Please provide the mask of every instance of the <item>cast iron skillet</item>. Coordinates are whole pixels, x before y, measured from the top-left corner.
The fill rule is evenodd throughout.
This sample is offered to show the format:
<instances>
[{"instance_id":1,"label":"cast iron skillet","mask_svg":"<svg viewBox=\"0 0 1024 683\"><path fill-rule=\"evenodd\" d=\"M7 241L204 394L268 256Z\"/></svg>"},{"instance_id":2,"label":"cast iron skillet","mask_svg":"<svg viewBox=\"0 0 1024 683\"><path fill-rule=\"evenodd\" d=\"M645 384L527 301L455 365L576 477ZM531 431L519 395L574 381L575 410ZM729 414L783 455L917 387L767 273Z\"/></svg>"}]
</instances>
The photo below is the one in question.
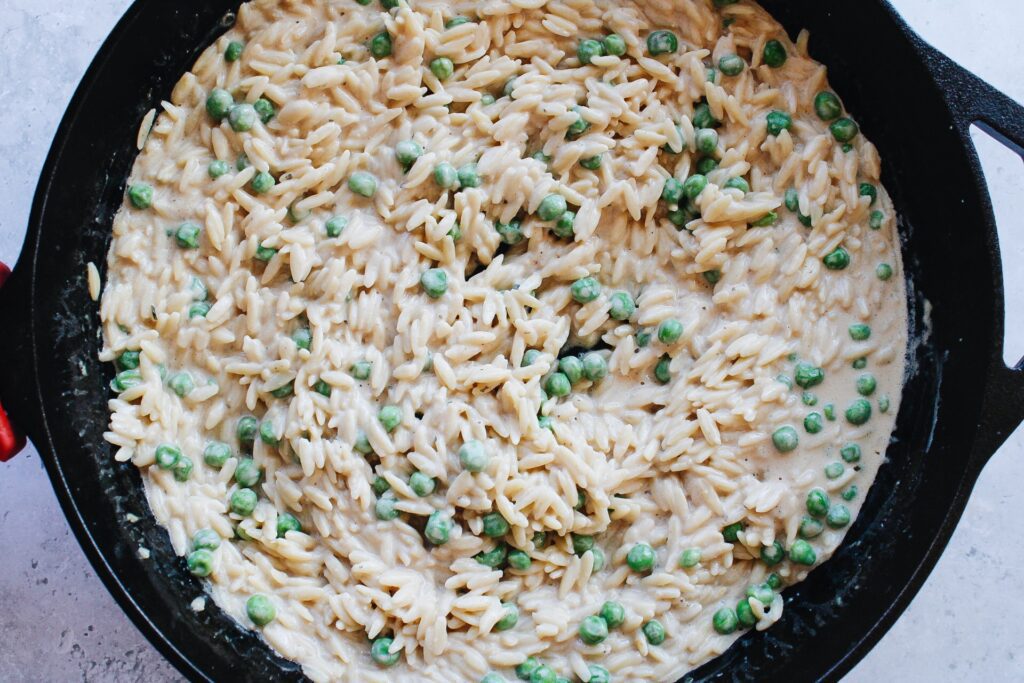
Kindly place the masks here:
<instances>
[{"instance_id":1,"label":"cast iron skillet","mask_svg":"<svg viewBox=\"0 0 1024 683\"><path fill-rule=\"evenodd\" d=\"M723 655L687 676L693 680L833 680L849 670L885 632L917 592L947 542L983 464L1024 417L1024 373L1002 363L1003 291L994 218L979 162L967 134L975 122L1020 153L1024 137L1024 109L922 42L883 0L823 4L818 0L767 0L763 3L794 33L804 26L812 31L812 54L829 66L832 82L884 158L883 180L899 210L913 339L900 414L888 457L846 542L825 566L785 593L785 617L768 632L747 634ZM0 395L14 422L24 428L39 449L68 520L98 574L131 619L172 663L194 680L301 680L303 674L209 602L201 614L188 608L203 586L189 574L149 512L136 467L112 461L112 448L103 441L112 369L96 360L101 339L96 306L87 295L85 263L105 264L112 217L122 203L125 180L136 153L134 141L141 116L165 97L204 47L230 25L239 0L137 1L116 26L83 79L62 122L41 175L24 249L15 272L0 296L0 318L10 326L0 339L7 366L0 370ZM148 560L138 558L140 545L152 551Z\"/></svg>"}]
</instances>

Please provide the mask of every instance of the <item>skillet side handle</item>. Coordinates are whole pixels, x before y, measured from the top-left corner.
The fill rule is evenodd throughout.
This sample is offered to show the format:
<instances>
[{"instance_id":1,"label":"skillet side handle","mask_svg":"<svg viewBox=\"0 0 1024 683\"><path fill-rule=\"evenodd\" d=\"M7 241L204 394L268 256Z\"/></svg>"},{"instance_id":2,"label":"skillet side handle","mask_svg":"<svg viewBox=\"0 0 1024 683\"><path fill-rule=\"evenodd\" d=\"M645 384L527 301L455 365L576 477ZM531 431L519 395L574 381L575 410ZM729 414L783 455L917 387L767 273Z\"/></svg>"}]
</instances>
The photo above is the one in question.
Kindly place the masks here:
<instances>
[{"instance_id":1,"label":"skillet side handle","mask_svg":"<svg viewBox=\"0 0 1024 683\"><path fill-rule=\"evenodd\" d=\"M10 420L2 404L0 404L0 462L6 462L19 453L26 446L26 439L24 433L15 425ZM6 283L11 274L10 268L0 261L0 288Z\"/></svg>"},{"instance_id":2,"label":"skillet side handle","mask_svg":"<svg viewBox=\"0 0 1024 683\"><path fill-rule=\"evenodd\" d=\"M1020 104L919 39L919 47L930 67L932 75L944 96L961 137L970 144L970 125L976 125L1024 160L1024 107ZM989 227L992 258L991 278L998 305L997 317L993 331L994 345L990 355L985 395L972 458L980 469L1024 419L1024 359L1019 360L1013 367L1007 367L1003 359L1005 297L998 245L998 236L990 202L987 202L985 220ZM979 178L978 182L988 199L984 178Z\"/></svg>"}]
</instances>

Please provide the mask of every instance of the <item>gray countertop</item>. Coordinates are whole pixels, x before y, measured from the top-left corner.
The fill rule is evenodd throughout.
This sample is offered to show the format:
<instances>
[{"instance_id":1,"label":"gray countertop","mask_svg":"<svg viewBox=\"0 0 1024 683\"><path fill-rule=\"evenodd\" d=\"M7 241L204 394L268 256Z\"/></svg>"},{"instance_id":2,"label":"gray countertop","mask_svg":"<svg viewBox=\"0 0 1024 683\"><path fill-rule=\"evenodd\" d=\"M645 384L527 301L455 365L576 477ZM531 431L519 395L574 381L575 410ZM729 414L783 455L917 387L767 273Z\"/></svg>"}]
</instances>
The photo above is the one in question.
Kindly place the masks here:
<instances>
[{"instance_id":1,"label":"gray countertop","mask_svg":"<svg viewBox=\"0 0 1024 683\"><path fill-rule=\"evenodd\" d=\"M0 681L146 681L150 683L177 681L181 678L127 620L96 577L67 526L36 452L31 447L0 469L0 637ZM1017 536L1016 515L1024 504L1024 432L1018 430L987 466L947 550L907 612L846 680L866 683L878 681L1024 681L1020 586L1024 581L1024 544L1005 538L1006 531ZM69 98L102 40L128 5L130 0L1 0L0 5L0 209L0 260L13 264L19 252L39 170ZM1017 0L990 0L980 3L946 0L891 0L914 27L929 41L1021 102L1024 98L1024 40L1024 4ZM1019 225L1024 209L1021 159L979 133L976 137L1003 230L1002 241L1009 304L1007 343L1014 361L1024 353L1024 226ZM891 102L891 116L901 116L900 102ZM899 70L875 76L892 79Z\"/></svg>"}]
</instances>

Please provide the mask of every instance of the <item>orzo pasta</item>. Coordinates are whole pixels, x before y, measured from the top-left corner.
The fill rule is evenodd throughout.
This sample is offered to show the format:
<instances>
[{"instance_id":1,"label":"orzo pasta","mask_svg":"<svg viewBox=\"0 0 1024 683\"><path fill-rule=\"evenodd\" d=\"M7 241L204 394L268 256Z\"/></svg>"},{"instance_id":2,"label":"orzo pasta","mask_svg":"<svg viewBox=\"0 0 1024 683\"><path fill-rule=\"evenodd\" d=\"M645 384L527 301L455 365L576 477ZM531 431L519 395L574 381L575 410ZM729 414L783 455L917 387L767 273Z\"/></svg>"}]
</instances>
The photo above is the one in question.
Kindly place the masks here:
<instances>
[{"instance_id":1,"label":"orzo pasta","mask_svg":"<svg viewBox=\"0 0 1024 683\"><path fill-rule=\"evenodd\" d=\"M109 441L143 472L152 511L218 605L319 681L672 680L724 650L746 629L765 629L783 616L780 592L827 558L839 544L884 456L900 395L906 339L905 304L894 209L879 180L880 159L828 86L825 69L755 3L713 0L424 0L255 0L240 7L235 27L207 49L140 133L141 150L114 226L102 303L106 360L117 363Z\"/></svg>"}]
</instances>

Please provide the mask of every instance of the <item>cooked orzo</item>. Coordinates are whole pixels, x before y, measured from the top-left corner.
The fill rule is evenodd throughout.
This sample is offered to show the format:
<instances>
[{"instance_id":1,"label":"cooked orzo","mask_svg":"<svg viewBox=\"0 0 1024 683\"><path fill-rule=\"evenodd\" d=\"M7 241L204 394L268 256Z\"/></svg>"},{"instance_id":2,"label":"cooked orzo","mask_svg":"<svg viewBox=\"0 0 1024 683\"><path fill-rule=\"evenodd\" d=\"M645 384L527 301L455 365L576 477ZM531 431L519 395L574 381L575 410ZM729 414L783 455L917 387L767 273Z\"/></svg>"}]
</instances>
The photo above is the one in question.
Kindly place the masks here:
<instances>
[{"instance_id":1,"label":"cooked orzo","mask_svg":"<svg viewBox=\"0 0 1024 683\"><path fill-rule=\"evenodd\" d=\"M907 331L895 212L879 181L880 159L808 54L806 33L793 40L759 6L745 0L491 0L481 3L426 0L255 0L240 7L234 28L207 49L143 128L124 207L115 218L102 304L106 360L117 363L108 440L142 471L153 513L218 605L319 681L670 681L726 649L740 634L784 619L781 592L829 557L854 519L885 453L900 394Z\"/></svg>"}]
</instances>

